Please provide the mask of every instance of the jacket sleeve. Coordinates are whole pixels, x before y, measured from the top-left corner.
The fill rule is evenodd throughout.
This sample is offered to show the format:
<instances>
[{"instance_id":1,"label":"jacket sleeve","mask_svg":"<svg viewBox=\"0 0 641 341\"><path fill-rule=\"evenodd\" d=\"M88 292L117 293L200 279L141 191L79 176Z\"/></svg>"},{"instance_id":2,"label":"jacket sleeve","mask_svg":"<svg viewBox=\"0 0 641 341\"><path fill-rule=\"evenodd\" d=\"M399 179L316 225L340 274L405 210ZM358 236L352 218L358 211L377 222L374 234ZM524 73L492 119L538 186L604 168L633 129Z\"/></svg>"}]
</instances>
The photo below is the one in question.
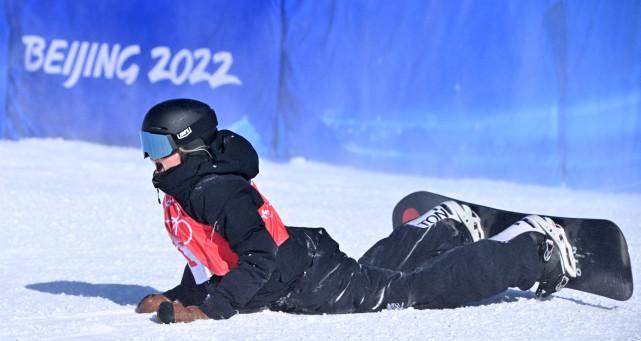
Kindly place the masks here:
<instances>
[{"instance_id":1,"label":"jacket sleeve","mask_svg":"<svg viewBox=\"0 0 641 341\"><path fill-rule=\"evenodd\" d=\"M204 301L207 294L206 288L206 284L196 284L192 273L188 265L186 265L183 274L181 282L179 285L163 293L163 295L173 301L178 300L185 306L199 304Z\"/></svg>"},{"instance_id":2,"label":"jacket sleeve","mask_svg":"<svg viewBox=\"0 0 641 341\"><path fill-rule=\"evenodd\" d=\"M212 319L225 319L234 315L250 301L269 279L276 267L276 260L277 246L269 234L258 212L257 199L254 195L253 190L248 184L231 195L224 208L221 232L234 252L238 255L237 267L233 269L222 278L217 286L209 290L210 294L200 308ZM210 220L215 217L208 217L209 223L215 223Z\"/></svg>"}]
</instances>

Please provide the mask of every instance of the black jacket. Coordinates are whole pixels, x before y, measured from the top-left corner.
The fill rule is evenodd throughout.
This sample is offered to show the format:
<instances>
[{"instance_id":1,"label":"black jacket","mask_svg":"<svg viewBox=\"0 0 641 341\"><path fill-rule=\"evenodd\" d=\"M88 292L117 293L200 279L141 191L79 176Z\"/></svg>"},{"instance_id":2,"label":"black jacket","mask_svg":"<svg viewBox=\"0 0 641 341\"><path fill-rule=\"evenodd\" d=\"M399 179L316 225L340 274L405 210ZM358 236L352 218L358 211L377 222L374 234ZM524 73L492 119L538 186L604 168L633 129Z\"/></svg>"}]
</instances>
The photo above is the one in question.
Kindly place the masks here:
<instances>
[{"instance_id":1,"label":"black jacket","mask_svg":"<svg viewBox=\"0 0 641 341\"><path fill-rule=\"evenodd\" d=\"M304 244L304 236L297 236L297 228L287 228L291 238L277 248L257 211L263 203L261 196L248 182L258 173L258 159L254 150L244 138L229 131L219 131L215 140L210 147L210 154L204 151L184 154L181 165L154 176L154 185L177 200L189 215L199 222L214 227L227 241L234 252L239 256L237 267L222 277L215 276L203 285L192 288L183 287L189 274L185 273L182 285L165 293L171 299L178 299L187 304L194 289L202 295L208 295L201 307L210 318L219 319L228 318L240 311L265 307L289 292L305 269L310 266L312 258Z\"/></svg>"}]
</instances>

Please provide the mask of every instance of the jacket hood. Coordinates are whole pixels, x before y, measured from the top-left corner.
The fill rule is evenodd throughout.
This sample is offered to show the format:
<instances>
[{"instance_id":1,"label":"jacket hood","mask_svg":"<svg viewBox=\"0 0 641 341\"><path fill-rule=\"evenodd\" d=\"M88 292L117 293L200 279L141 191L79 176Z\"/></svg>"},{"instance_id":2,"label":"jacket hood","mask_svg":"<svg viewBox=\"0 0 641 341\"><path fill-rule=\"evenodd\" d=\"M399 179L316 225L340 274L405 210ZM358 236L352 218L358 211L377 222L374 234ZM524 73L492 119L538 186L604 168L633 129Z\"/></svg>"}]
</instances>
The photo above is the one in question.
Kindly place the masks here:
<instances>
[{"instance_id":1,"label":"jacket hood","mask_svg":"<svg viewBox=\"0 0 641 341\"><path fill-rule=\"evenodd\" d=\"M210 146L210 150L214 159L216 165L215 172L218 174L232 174L239 175L248 180L253 179L259 172L259 161L257 153L249 141L237 134L229 130L220 130Z\"/></svg>"}]
</instances>

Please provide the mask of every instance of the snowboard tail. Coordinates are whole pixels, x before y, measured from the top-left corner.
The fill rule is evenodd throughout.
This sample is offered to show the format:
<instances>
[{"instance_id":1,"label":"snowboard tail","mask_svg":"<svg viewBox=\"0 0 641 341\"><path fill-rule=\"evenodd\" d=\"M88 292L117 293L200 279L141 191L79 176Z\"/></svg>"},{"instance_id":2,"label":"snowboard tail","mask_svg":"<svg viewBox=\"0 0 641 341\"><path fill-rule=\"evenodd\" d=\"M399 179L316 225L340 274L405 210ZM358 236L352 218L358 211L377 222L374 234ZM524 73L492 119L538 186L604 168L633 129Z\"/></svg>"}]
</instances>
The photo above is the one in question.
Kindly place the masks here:
<instances>
[{"instance_id":1,"label":"snowboard tail","mask_svg":"<svg viewBox=\"0 0 641 341\"><path fill-rule=\"evenodd\" d=\"M609 220L597 219L569 218L545 215L564 227L567 236L571 244L576 250L575 255L582 275L571 280L566 287L573 289L623 301L629 299L633 292L633 283L631 267L627 244L623 234L617 225ZM395 206L392 217L394 229L428 211L435 206L447 200L453 200L471 207L479 216L486 236L490 237L497 234L529 214L502 210L467 202L425 191L419 191L406 196Z\"/></svg>"}]
</instances>

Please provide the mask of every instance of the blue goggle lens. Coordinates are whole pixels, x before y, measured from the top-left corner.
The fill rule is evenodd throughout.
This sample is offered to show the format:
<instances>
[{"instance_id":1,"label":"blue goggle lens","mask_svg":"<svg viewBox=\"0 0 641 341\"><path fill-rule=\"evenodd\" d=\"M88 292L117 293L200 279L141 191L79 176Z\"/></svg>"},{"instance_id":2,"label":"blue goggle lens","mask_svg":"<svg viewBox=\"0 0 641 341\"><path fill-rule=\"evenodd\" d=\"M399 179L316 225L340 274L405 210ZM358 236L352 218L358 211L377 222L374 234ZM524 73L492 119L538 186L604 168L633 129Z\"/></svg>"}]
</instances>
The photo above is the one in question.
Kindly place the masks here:
<instances>
[{"instance_id":1,"label":"blue goggle lens","mask_svg":"<svg viewBox=\"0 0 641 341\"><path fill-rule=\"evenodd\" d=\"M165 135L149 133L150 132L141 131L140 135L142 148L144 153L144 157L149 156L151 160L156 160L170 155L175 149L173 145L172 140L170 135Z\"/></svg>"}]
</instances>

